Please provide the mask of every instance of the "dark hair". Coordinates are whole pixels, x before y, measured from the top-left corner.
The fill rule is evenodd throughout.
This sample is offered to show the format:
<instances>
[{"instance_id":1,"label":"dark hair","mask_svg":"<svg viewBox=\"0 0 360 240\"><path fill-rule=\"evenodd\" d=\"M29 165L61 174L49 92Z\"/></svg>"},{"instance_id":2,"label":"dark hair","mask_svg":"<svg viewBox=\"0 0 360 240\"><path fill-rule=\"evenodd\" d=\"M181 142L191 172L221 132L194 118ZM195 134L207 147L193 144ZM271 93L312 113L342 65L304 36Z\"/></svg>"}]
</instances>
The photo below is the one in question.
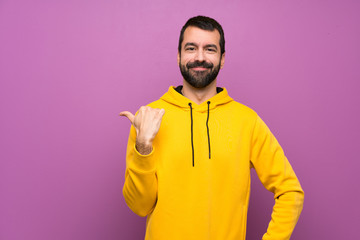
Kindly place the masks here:
<instances>
[{"instance_id":1,"label":"dark hair","mask_svg":"<svg viewBox=\"0 0 360 240\"><path fill-rule=\"evenodd\" d=\"M219 32L220 36L220 39L219 44L221 49L221 53L222 55L225 51L225 42L224 33L221 25L215 20L209 17L203 16L197 16L189 19L182 28L180 33L178 49L179 54L181 54L181 46L183 41L184 35L184 33L187 27L192 26L197 27L203 30L213 31L215 29Z\"/></svg>"}]
</instances>

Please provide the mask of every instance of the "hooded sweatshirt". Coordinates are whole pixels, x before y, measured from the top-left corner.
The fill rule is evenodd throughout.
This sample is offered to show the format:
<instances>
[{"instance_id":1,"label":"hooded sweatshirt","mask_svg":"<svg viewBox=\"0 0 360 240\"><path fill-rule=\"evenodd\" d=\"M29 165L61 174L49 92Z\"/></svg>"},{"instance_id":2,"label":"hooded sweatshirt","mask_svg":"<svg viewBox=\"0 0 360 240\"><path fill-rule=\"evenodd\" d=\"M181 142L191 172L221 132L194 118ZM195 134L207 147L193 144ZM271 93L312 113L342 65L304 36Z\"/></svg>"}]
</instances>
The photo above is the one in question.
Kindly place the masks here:
<instances>
[{"instance_id":1,"label":"hooded sweatshirt","mask_svg":"<svg viewBox=\"0 0 360 240\"><path fill-rule=\"evenodd\" d=\"M232 99L225 88L213 97L199 105L185 97L172 86L159 100L147 105L153 108L163 108L165 111L159 131L154 140L152 153L143 156L135 149L136 131L131 127L127 148L125 180L123 194L130 209L140 216L147 216L145 240L222 240L245 239L250 190L250 169L254 168L263 185L274 194L275 203L267 231L263 236L263 240L272 239L281 240L289 239L299 217L303 205L304 193L294 172L278 142L263 121L254 111Z\"/></svg>"}]
</instances>

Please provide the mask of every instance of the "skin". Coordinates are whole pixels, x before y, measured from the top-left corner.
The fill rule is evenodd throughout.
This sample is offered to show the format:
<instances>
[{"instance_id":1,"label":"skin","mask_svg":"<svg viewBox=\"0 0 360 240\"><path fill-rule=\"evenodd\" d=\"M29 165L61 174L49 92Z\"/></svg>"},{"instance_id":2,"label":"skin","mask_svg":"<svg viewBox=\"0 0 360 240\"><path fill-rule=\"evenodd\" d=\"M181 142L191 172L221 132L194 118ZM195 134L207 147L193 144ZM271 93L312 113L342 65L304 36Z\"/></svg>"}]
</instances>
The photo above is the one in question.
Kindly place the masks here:
<instances>
[{"instance_id":1,"label":"skin","mask_svg":"<svg viewBox=\"0 0 360 240\"><path fill-rule=\"evenodd\" d=\"M221 51L219 42L220 40L220 35L217 30L209 31L203 30L197 27L189 26L185 31L181 49L181 53L182 54L178 53L177 58L178 64L185 65L189 62L200 61L204 61L213 63L215 67L220 63L220 68L223 68L225 60L225 53L221 55ZM202 88L195 88L190 85L187 81L183 79L183 95L197 104L200 104L210 98L216 95L217 80L215 79L211 84L206 87ZM196 69L190 69L190 71L211 71L208 69L194 68Z\"/></svg>"},{"instance_id":2,"label":"skin","mask_svg":"<svg viewBox=\"0 0 360 240\"><path fill-rule=\"evenodd\" d=\"M181 48L181 53L178 53L177 58L178 64L185 65L189 62L200 61L212 62L216 67L220 62L220 68L223 67L225 59L225 53L221 55L221 51L219 43L220 35L217 30L209 31L203 30L193 26L189 26L184 33L184 37ZM127 117L136 130L136 149L140 154L145 155L151 153L153 140L158 132L161 124L162 118L165 113L165 109L156 109L146 106L142 106L138 111L138 113L135 117L130 111L123 111L118 115ZM216 79L210 84L203 88L194 88L183 79L183 95L197 104L204 102L217 94L216 89ZM209 69L198 67L190 69L191 72L200 71L210 71Z\"/></svg>"},{"instance_id":3,"label":"skin","mask_svg":"<svg viewBox=\"0 0 360 240\"><path fill-rule=\"evenodd\" d=\"M138 111L138 113L135 117L131 112L125 111L122 112L118 115L127 117L135 128L137 136L136 139L136 148L140 154L145 155L150 154L152 150L152 143L156 135L159 130L162 118L165 112L165 109L156 109L146 106L142 106Z\"/></svg>"}]
</instances>

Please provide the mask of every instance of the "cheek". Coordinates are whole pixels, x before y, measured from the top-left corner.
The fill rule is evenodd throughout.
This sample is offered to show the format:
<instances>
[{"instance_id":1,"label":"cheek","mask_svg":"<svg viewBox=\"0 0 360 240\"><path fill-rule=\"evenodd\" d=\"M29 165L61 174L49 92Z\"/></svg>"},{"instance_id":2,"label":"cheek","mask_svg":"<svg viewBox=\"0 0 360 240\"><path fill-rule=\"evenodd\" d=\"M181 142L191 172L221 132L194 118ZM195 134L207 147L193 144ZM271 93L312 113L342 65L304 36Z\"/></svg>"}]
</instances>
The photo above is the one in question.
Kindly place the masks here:
<instances>
[{"instance_id":1,"label":"cheek","mask_svg":"<svg viewBox=\"0 0 360 240\"><path fill-rule=\"evenodd\" d=\"M211 57L210 55L208 59L213 63L217 63L216 64L220 63L221 59L220 60L220 56L216 55L211 55Z\"/></svg>"},{"instance_id":2,"label":"cheek","mask_svg":"<svg viewBox=\"0 0 360 240\"><path fill-rule=\"evenodd\" d=\"M191 58L187 57L181 57L180 62L180 64L185 65L189 62L191 62Z\"/></svg>"}]
</instances>

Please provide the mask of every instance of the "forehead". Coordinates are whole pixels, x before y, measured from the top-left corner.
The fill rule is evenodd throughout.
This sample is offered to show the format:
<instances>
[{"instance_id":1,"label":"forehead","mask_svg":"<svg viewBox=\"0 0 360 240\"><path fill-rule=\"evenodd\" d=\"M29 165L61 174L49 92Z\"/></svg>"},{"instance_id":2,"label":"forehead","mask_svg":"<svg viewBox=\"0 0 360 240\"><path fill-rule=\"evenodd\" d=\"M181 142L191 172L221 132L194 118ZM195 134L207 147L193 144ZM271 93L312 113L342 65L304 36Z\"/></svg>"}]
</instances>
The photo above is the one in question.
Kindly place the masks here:
<instances>
[{"instance_id":1,"label":"forehead","mask_svg":"<svg viewBox=\"0 0 360 240\"><path fill-rule=\"evenodd\" d=\"M182 45L183 46L187 43L191 42L196 44L200 46L202 45L213 44L217 45L219 48L220 36L219 32L215 29L212 31L205 30L192 26L190 26L185 30Z\"/></svg>"}]
</instances>

